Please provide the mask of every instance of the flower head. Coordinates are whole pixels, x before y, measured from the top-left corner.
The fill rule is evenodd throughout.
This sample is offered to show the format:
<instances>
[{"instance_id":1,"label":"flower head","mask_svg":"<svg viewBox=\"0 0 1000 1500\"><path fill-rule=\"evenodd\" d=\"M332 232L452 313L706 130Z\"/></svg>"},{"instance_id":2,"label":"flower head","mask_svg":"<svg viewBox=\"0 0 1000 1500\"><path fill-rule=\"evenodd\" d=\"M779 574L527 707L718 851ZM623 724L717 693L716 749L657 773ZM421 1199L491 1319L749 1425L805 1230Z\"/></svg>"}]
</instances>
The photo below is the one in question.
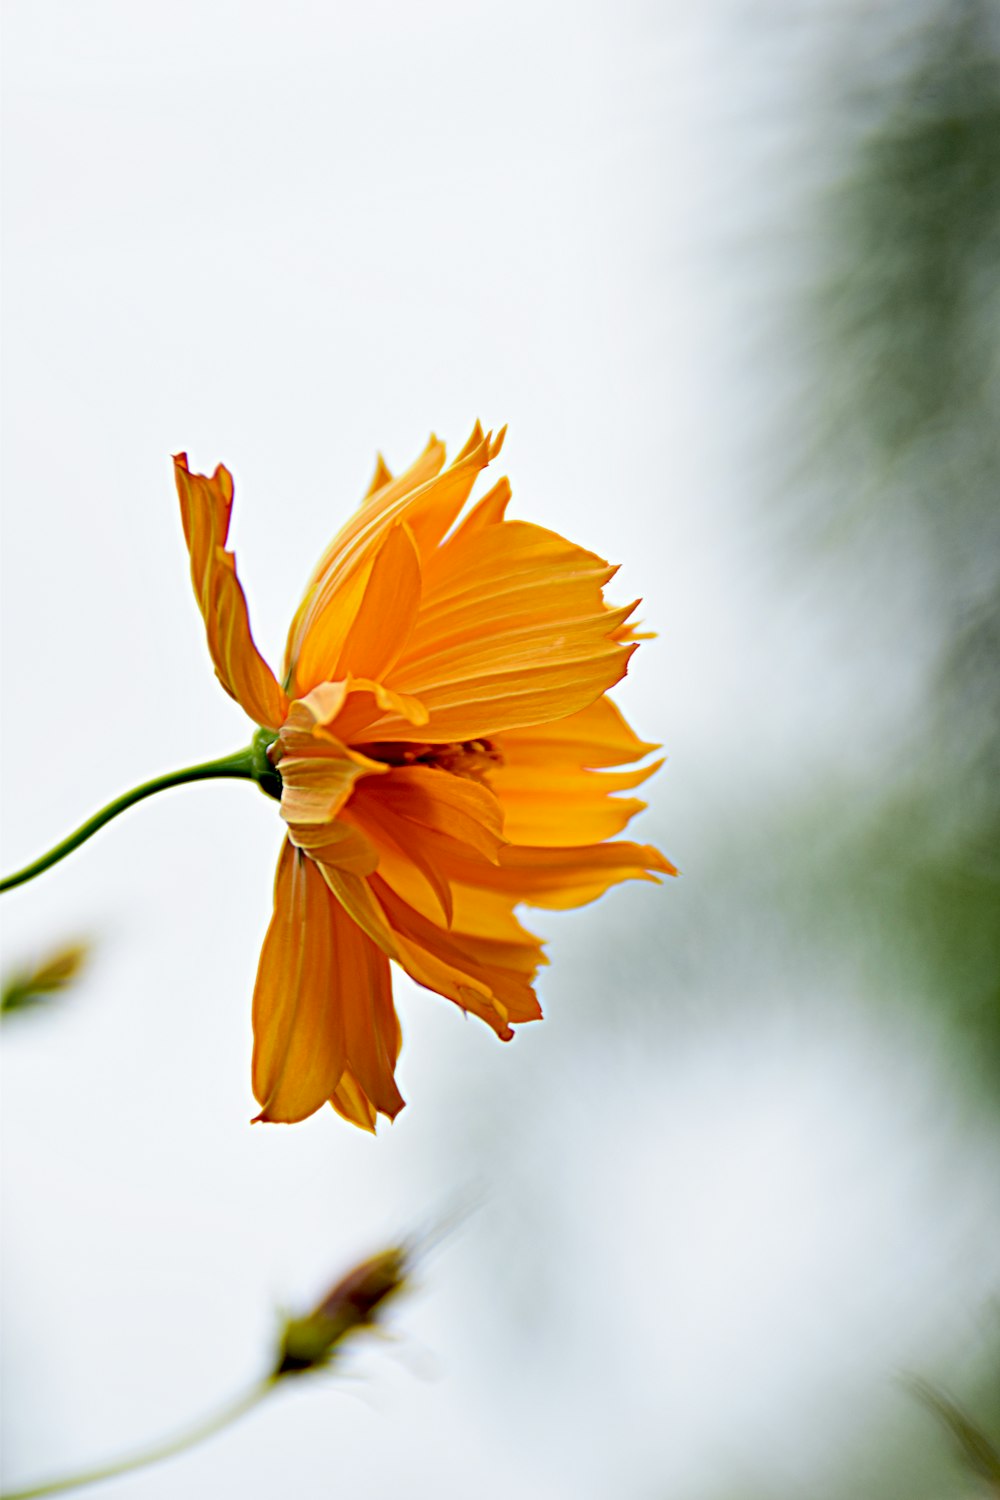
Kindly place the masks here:
<instances>
[{"instance_id":1,"label":"flower head","mask_svg":"<svg viewBox=\"0 0 1000 1500\"><path fill-rule=\"evenodd\" d=\"M211 477L190 473L183 453L174 461L193 579L218 677L254 722L275 736L268 753L281 778L280 810L287 827L254 995L253 1087L264 1121L300 1121L328 1100L344 1117L367 1129L404 1105L393 1076L401 1038L392 998L389 961L510 1039L515 1025L541 1017L532 982L543 959L540 943L514 915L519 904L565 909L592 901L615 882L675 872L656 849L613 840L643 803L611 794L636 788L661 762L626 770L658 748L637 738L605 693L623 676L637 640L628 622L636 605L612 609L602 595L615 570L599 557L534 524L505 518L511 487L504 477L468 509L474 481L500 451L504 434L484 434L479 424L449 467L437 438L398 479L380 461L362 506L328 546L291 624L281 684L255 647L233 555L226 547L233 493L232 477L221 465Z\"/></svg>"}]
</instances>

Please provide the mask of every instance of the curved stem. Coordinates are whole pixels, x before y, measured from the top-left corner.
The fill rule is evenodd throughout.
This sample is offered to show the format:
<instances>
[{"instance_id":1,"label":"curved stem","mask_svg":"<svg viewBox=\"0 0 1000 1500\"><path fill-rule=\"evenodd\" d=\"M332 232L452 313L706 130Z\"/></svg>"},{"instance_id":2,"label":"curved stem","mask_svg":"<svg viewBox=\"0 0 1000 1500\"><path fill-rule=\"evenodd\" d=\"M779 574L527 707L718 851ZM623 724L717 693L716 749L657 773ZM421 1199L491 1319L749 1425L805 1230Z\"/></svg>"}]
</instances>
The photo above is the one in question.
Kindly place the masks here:
<instances>
[{"instance_id":1,"label":"curved stem","mask_svg":"<svg viewBox=\"0 0 1000 1500\"><path fill-rule=\"evenodd\" d=\"M190 782L216 778L239 778L261 781L260 753L254 744L230 756L177 771L151 780L122 795L97 813L67 838L30 865L0 881L0 893L12 889L32 879L63 859L97 832L106 824L136 803L161 791Z\"/></svg>"},{"instance_id":2,"label":"curved stem","mask_svg":"<svg viewBox=\"0 0 1000 1500\"><path fill-rule=\"evenodd\" d=\"M14 1491L3 1491L0 1500L34 1500L109 1479L172 1457L216 1434L254 1408L276 1386L275 1378L268 1377L217 1413L175 1437L153 1447L100 1467Z\"/></svg>"}]
</instances>

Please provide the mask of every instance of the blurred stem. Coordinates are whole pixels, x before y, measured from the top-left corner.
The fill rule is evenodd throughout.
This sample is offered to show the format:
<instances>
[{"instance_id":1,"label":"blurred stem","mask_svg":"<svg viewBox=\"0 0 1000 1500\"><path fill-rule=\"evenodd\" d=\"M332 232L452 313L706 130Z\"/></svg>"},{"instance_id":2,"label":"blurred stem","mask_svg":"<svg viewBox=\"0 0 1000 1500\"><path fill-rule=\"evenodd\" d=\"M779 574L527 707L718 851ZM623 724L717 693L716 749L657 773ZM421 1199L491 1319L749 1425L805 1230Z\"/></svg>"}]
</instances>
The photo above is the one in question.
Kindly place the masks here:
<instances>
[{"instance_id":1,"label":"blurred stem","mask_svg":"<svg viewBox=\"0 0 1000 1500\"><path fill-rule=\"evenodd\" d=\"M191 782L217 778L236 778L256 781L268 795L280 796L280 777L266 758L267 745L276 737L267 731L258 731L250 746L232 755L167 774L144 783L111 802L63 841L30 865L0 881L0 892L12 889L34 878L63 859L100 830L103 826L138 802L162 791Z\"/></svg>"},{"instance_id":2,"label":"blurred stem","mask_svg":"<svg viewBox=\"0 0 1000 1500\"><path fill-rule=\"evenodd\" d=\"M15 1491L3 1491L0 1500L34 1500L110 1479L170 1458L218 1433L257 1406L277 1385L275 1377L269 1376L216 1414L164 1443L103 1466Z\"/></svg>"}]
</instances>

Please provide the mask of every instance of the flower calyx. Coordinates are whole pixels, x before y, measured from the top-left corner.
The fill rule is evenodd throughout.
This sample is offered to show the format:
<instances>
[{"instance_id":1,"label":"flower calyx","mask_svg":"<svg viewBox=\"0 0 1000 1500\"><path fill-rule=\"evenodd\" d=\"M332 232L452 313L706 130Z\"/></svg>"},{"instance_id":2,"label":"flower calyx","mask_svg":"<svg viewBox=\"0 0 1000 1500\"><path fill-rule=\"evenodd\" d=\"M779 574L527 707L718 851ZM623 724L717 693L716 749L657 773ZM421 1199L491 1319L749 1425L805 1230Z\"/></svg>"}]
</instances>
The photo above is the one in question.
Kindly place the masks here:
<instances>
[{"instance_id":1,"label":"flower calyx","mask_svg":"<svg viewBox=\"0 0 1000 1500\"><path fill-rule=\"evenodd\" d=\"M250 759L252 776L265 794L276 800L280 800L282 793L282 779L279 771L270 757L271 747L278 741L278 732L259 727L251 738Z\"/></svg>"}]
</instances>

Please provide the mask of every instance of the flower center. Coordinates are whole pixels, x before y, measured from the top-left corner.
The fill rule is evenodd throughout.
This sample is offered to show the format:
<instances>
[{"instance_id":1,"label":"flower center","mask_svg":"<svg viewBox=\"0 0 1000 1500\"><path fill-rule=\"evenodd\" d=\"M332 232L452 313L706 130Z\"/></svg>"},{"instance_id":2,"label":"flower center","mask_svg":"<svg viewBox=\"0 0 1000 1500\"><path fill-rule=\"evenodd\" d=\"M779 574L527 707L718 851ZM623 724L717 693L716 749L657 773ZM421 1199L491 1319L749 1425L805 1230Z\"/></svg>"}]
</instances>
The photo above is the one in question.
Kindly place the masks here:
<instances>
[{"instance_id":1,"label":"flower center","mask_svg":"<svg viewBox=\"0 0 1000 1500\"><path fill-rule=\"evenodd\" d=\"M488 739L435 744L400 742L380 742L355 745L360 753L394 767L429 766L445 770L457 775L480 780L490 771L503 764L503 755Z\"/></svg>"}]
</instances>

